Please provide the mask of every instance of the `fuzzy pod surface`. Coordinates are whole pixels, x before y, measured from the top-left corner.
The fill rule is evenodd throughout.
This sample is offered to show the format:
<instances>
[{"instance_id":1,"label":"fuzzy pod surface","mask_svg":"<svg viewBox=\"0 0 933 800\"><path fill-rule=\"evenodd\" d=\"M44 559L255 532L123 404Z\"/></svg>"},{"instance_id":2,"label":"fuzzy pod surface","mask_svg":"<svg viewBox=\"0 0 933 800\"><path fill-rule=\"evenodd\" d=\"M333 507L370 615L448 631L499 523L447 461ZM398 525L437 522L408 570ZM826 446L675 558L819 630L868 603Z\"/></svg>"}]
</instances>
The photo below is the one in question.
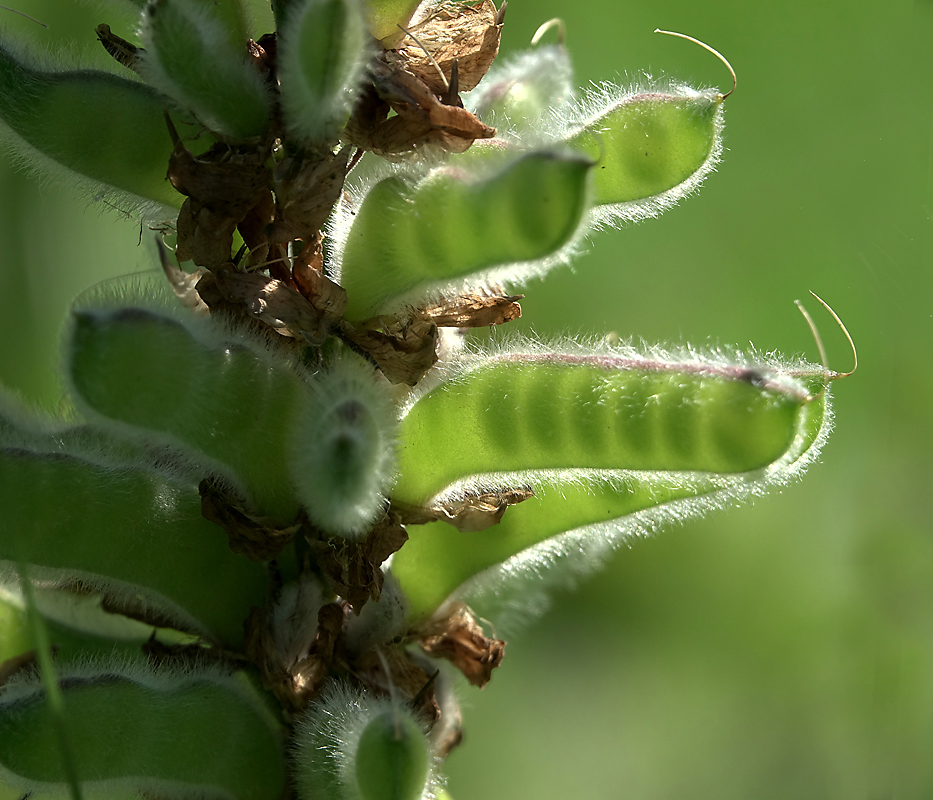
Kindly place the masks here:
<instances>
[{"instance_id":1,"label":"fuzzy pod surface","mask_svg":"<svg viewBox=\"0 0 933 800\"><path fill-rule=\"evenodd\" d=\"M456 168L438 169L416 185L399 175L382 180L368 192L347 233L340 255L340 281L348 293L348 319L366 319L383 308L430 298L445 288L481 281L477 273L492 271L498 279L525 274L535 262L548 259L574 238L587 207L588 176L593 164L589 158L544 150L523 156L490 175L477 178Z\"/></svg>"},{"instance_id":2,"label":"fuzzy pod surface","mask_svg":"<svg viewBox=\"0 0 933 800\"><path fill-rule=\"evenodd\" d=\"M211 670L153 669L135 664L105 661L62 667L58 677L63 697L63 723L84 797L112 800L148 796L248 800L278 800L284 788L284 758L278 722L244 677ZM50 706L41 683L37 679L17 678L0 693L0 785L30 797L68 798L69 790L59 753Z\"/></svg>"},{"instance_id":3,"label":"fuzzy pod surface","mask_svg":"<svg viewBox=\"0 0 933 800\"><path fill-rule=\"evenodd\" d=\"M127 307L112 309L79 308L73 315L67 366L74 393L87 413L103 427L111 424L119 434L136 440L179 447L194 461L229 479L252 503L257 513L287 520L295 516L299 505L291 488L286 455L291 435L291 424L298 397L308 388L291 366L263 349L260 342L232 333L210 320L184 319L144 308Z\"/></svg>"}]
</instances>

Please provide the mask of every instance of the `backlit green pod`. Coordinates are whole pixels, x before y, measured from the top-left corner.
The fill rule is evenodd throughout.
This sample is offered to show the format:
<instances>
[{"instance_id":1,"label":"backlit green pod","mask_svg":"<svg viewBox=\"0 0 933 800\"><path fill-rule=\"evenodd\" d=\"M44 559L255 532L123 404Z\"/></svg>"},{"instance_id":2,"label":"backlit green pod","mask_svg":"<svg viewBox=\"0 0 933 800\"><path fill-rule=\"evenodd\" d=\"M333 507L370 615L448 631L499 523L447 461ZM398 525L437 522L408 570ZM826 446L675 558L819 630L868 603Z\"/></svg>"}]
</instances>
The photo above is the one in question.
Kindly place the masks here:
<instances>
[{"instance_id":1,"label":"backlit green pod","mask_svg":"<svg viewBox=\"0 0 933 800\"><path fill-rule=\"evenodd\" d=\"M111 600L115 608L143 609L148 617L235 647L243 643L242 623L252 606L261 606L267 590L266 567L231 552L225 531L201 516L201 501L196 486L153 469L105 459L0 446L0 512L4 520L0 546L0 560L8 571L19 561L27 562L39 579L67 583L82 582Z\"/></svg>"},{"instance_id":2,"label":"backlit green pod","mask_svg":"<svg viewBox=\"0 0 933 800\"><path fill-rule=\"evenodd\" d=\"M800 387L766 379L753 370L696 363L672 363L608 355L591 357L557 353L504 355L476 361L476 367L420 397L400 425L399 477L392 497L407 503L422 504L454 483L476 474L530 470L666 470L736 473L758 469L779 458L795 435L798 416L808 394Z\"/></svg>"},{"instance_id":3,"label":"backlit green pod","mask_svg":"<svg viewBox=\"0 0 933 800\"><path fill-rule=\"evenodd\" d=\"M162 667L157 671L116 661L102 661L58 670L64 709L64 725L81 789L86 800L112 800L149 797L233 798L237 800L279 800L285 787L284 762L279 724L243 676L201 668L184 671ZM0 787L16 796L63 798L70 796L50 707L39 680L17 679L0 693Z\"/></svg>"},{"instance_id":4,"label":"backlit green pod","mask_svg":"<svg viewBox=\"0 0 933 800\"><path fill-rule=\"evenodd\" d=\"M475 274L501 267L517 274L527 274L529 264L552 256L574 238L586 209L588 176L593 163L586 157L543 151L523 156L492 175L478 181L453 168L436 170L416 186L401 177L386 178L369 190L351 225L340 257L340 282L348 292L347 318L362 319L375 315L382 307L430 297L441 289L474 280Z\"/></svg>"},{"instance_id":5,"label":"backlit green pod","mask_svg":"<svg viewBox=\"0 0 933 800\"><path fill-rule=\"evenodd\" d=\"M110 425L130 439L182 447L191 459L228 478L246 495L257 513L290 521L297 513L298 503L291 488L287 456L292 414L299 394L307 389L292 367L241 337L237 338L212 321L191 319L184 324L167 315L140 308L77 310L73 319L67 367L74 392L84 410L102 425Z\"/></svg>"},{"instance_id":6,"label":"backlit green pod","mask_svg":"<svg viewBox=\"0 0 933 800\"><path fill-rule=\"evenodd\" d=\"M818 370L800 364L813 378L801 381L770 367L754 367L630 357L624 367L616 357L562 354L490 361L424 395L401 423L400 476L393 498L419 505L438 492L455 499L474 490L533 485L534 496L508 509L498 525L476 532L462 532L444 523L408 527L410 539L393 560L393 570L408 598L411 619L428 616L452 594L493 619L504 608L531 604L549 585L590 570L627 537L652 531L661 523L700 515L751 496L800 474L818 453L831 425L827 395L816 395ZM448 425L447 411L459 418L460 426Z\"/></svg>"},{"instance_id":7,"label":"backlit green pod","mask_svg":"<svg viewBox=\"0 0 933 800\"><path fill-rule=\"evenodd\" d=\"M0 118L15 136L13 144L54 172L63 168L68 174L66 179L93 184L95 190L113 191L135 205L180 206L182 198L166 180L166 170L172 147L163 115L166 100L147 86L102 72L91 71L53 72L30 68L5 48L0 47Z\"/></svg>"},{"instance_id":8,"label":"backlit green pod","mask_svg":"<svg viewBox=\"0 0 933 800\"><path fill-rule=\"evenodd\" d=\"M590 111L585 122L570 133L568 143L599 162L594 174L594 203L596 220L635 218L655 214L695 189L718 161L721 148L722 109L723 97L715 90L697 91L681 85L667 89L650 89L634 91L615 96L608 91L583 103Z\"/></svg>"}]
</instances>

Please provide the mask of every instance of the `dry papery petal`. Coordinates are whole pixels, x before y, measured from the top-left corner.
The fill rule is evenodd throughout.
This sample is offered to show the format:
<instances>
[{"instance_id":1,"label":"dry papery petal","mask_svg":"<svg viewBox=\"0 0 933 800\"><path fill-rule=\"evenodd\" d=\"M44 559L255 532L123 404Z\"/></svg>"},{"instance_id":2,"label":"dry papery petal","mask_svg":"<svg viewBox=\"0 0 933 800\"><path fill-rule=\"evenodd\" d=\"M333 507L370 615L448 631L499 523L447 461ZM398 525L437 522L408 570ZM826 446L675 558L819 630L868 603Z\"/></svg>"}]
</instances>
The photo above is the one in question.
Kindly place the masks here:
<instances>
[{"instance_id":1,"label":"dry papery petal","mask_svg":"<svg viewBox=\"0 0 933 800\"><path fill-rule=\"evenodd\" d=\"M409 70L424 81L432 91L439 95L445 93L450 83L453 63L457 61L459 92L471 91L485 75L498 53L505 7L498 11L491 0L485 0L474 5L463 3L424 3L408 29L415 36L406 38L399 49ZM443 73L443 78L438 73L438 66Z\"/></svg>"}]
</instances>

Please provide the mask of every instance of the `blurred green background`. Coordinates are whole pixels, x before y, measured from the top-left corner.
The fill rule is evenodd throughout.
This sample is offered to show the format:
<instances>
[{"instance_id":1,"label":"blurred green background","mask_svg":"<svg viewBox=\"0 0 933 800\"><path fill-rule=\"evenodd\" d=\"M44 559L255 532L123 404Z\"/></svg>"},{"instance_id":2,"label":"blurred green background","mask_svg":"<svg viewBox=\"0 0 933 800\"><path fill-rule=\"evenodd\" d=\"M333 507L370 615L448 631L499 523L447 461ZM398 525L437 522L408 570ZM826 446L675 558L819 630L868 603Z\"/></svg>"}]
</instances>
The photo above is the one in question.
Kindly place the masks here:
<instances>
[{"instance_id":1,"label":"blurred green background","mask_svg":"<svg viewBox=\"0 0 933 800\"><path fill-rule=\"evenodd\" d=\"M632 544L578 591L556 598L552 609L508 646L508 658L487 689L465 693L465 743L449 760L450 789L457 800L590 798L758 800L785 799L902 800L933 797L933 379L929 370L933 339L933 1L915 0L750 3L739 0L647 0L626 3L511 0L506 21L503 51L521 50L542 20L562 16L580 85L646 71L728 88L728 76L715 58L686 42L651 34L656 27L688 32L724 52L739 73L738 91L726 102L726 158L699 194L659 219L593 237L588 255L526 290L524 327L542 334L618 332L652 341L743 344L818 357L809 332L792 304L812 288L836 308L858 343L861 366L856 376L835 386L837 431L803 482L748 506ZM58 330L68 301L77 291L102 278L153 266L151 248L138 226L51 183L37 186L6 167L0 173L0 381L51 407L57 400ZM92 26L106 20L118 31L120 15L66 2L19 2L52 26L47 32L2 11L7 31L99 59ZM835 369L848 369L850 356L841 334L811 300Z\"/></svg>"}]
</instances>

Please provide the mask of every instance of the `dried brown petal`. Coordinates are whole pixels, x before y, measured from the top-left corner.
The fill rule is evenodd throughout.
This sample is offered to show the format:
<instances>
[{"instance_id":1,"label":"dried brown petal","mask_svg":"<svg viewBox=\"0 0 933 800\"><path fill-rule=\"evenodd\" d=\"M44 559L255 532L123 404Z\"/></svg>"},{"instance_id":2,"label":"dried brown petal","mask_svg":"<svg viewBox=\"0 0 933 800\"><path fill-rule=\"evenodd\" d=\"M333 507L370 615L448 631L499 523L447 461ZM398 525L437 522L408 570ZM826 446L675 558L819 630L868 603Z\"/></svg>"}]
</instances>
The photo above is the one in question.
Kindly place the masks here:
<instances>
[{"instance_id":1,"label":"dried brown petal","mask_svg":"<svg viewBox=\"0 0 933 800\"><path fill-rule=\"evenodd\" d=\"M478 4L455 3L442 5L425 19L410 29L417 39L409 37L399 50L411 72L422 79L436 94L443 95L450 81L453 61L458 61L460 91L471 91L485 75L498 53L502 27L502 19L492 0L485 0ZM443 81L438 73L435 61L445 76Z\"/></svg>"},{"instance_id":2,"label":"dried brown petal","mask_svg":"<svg viewBox=\"0 0 933 800\"><path fill-rule=\"evenodd\" d=\"M480 687L486 686L491 677L491 672L502 662L506 643L501 640L485 637L480 627L464 605L460 604L444 619L433 622L422 634L420 641L421 646L428 655L447 659L462 672L471 684Z\"/></svg>"},{"instance_id":3,"label":"dried brown petal","mask_svg":"<svg viewBox=\"0 0 933 800\"><path fill-rule=\"evenodd\" d=\"M126 40L112 33L110 26L106 24L101 24L96 27L95 32L99 40L109 55L121 64L131 70L136 71L139 59L139 55L142 50Z\"/></svg>"},{"instance_id":4,"label":"dried brown petal","mask_svg":"<svg viewBox=\"0 0 933 800\"><path fill-rule=\"evenodd\" d=\"M346 146L336 153L328 152L285 158L274 170L274 185L277 202L277 219L270 230L269 237L271 241L280 243L297 239L308 240L321 230L342 192L352 147Z\"/></svg>"},{"instance_id":5,"label":"dried brown petal","mask_svg":"<svg viewBox=\"0 0 933 800\"><path fill-rule=\"evenodd\" d=\"M174 292L184 307L188 309L198 316L209 316L210 308L203 300L197 290L197 285L207 271L201 267L192 273L188 273L176 266L172 261L165 247L160 242L158 250L161 266Z\"/></svg>"},{"instance_id":6,"label":"dried brown petal","mask_svg":"<svg viewBox=\"0 0 933 800\"><path fill-rule=\"evenodd\" d=\"M470 292L426 307L419 311L418 316L431 321L440 327L481 327L502 324L521 317L521 308L518 302L524 295L512 295L485 293L481 294Z\"/></svg>"},{"instance_id":7,"label":"dried brown petal","mask_svg":"<svg viewBox=\"0 0 933 800\"><path fill-rule=\"evenodd\" d=\"M397 696L410 703L415 701L412 711L423 718L431 726L440 717L440 707L435 697L433 678L420 666L414 662L405 650L393 646L376 650L367 651L350 665L355 675L365 688L377 694Z\"/></svg>"},{"instance_id":8,"label":"dried brown petal","mask_svg":"<svg viewBox=\"0 0 933 800\"><path fill-rule=\"evenodd\" d=\"M345 599L357 615L368 600L379 601L384 578L380 565L407 541L408 536L403 527L394 519L387 514L362 541L351 541L340 538L326 538L321 534L315 538L309 537L308 542L323 576L334 593Z\"/></svg>"},{"instance_id":9,"label":"dried brown petal","mask_svg":"<svg viewBox=\"0 0 933 800\"><path fill-rule=\"evenodd\" d=\"M227 532L231 551L239 555L244 555L254 561L261 562L273 560L293 538L302 525L298 524L283 528L270 518L249 515L242 506L221 489L213 479L205 479L198 485L201 496L201 513L204 518L219 525Z\"/></svg>"},{"instance_id":10,"label":"dried brown petal","mask_svg":"<svg viewBox=\"0 0 933 800\"><path fill-rule=\"evenodd\" d=\"M275 694L285 708L292 712L299 712L313 699L328 676L336 647L342 631L345 617L343 609L338 603L329 603L319 609L317 617L317 630L305 656L295 663L279 650L274 640L272 624L270 620L271 610L260 611L255 608L245 623L246 638L245 651L247 656L258 668L264 685Z\"/></svg>"},{"instance_id":11,"label":"dried brown petal","mask_svg":"<svg viewBox=\"0 0 933 800\"><path fill-rule=\"evenodd\" d=\"M402 524L409 525L425 524L436 521L445 521L463 532L478 532L498 524L508 507L524 501L535 495L533 489L526 487L517 489L482 493L443 503L438 503L428 507L417 507L394 503L391 509L398 514Z\"/></svg>"},{"instance_id":12,"label":"dried brown petal","mask_svg":"<svg viewBox=\"0 0 933 800\"><path fill-rule=\"evenodd\" d=\"M320 270L306 264L299 259L295 264L293 272L294 280L300 292L323 318L333 321L342 317L347 305L347 297L346 290L323 274Z\"/></svg>"},{"instance_id":13,"label":"dried brown petal","mask_svg":"<svg viewBox=\"0 0 933 800\"><path fill-rule=\"evenodd\" d=\"M170 120L166 117L174 147L169 164L168 177L173 186L188 198L183 205L178 221L178 243L176 253L179 261L193 260L198 266L214 268L230 260L233 232L253 207L262 202L269 191L269 172L266 166L266 152L261 148L238 151L219 143L200 156L195 157L183 144Z\"/></svg>"},{"instance_id":14,"label":"dried brown petal","mask_svg":"<svg viewBox=\"0 0 933 800\"><path fill-rule=\"evenodd\" d=\"M216 283L224 299L231 303L242 305L250 315L268 325L280 334L318 344L328 335L329 327L324 314L316 308L298 291L282 281L256 273L245 273L230 269L222 269L215 273Z\"/></svg>"},{"instance_id":15,"label":"dried brown petal","mask_svg":"<svg viewBox=\"0 0 933 800\"><path fill-rule=\"evenodd\" d=\"M427 320L419 320L409 323L403 323L386 317L387 321L383 331L374 330L364 325L358 326L345 322L341 329L342 335L354 345L369 354L390 382L414 386L433 365L437 360L436 350L438 339L437 325Z\"/></svg>"},{"instance_id":16,"label":"dried brown petal","mask_svg":"<svg viewBox=\"0 0 933 800\"><path fill-rule=\"evenodd\" d=\"M396 112L397 116L380 121L367 129L358 117L351 127L358 139L357 145L383 155L397 155L431 145L455 152L467 150L474 140L494 137L496 132L459 104L452 105L444 102L419 78L407 71L400 60L387 52L373 61L370 72L378 96Z\"/></svg>"}]
</instances>

